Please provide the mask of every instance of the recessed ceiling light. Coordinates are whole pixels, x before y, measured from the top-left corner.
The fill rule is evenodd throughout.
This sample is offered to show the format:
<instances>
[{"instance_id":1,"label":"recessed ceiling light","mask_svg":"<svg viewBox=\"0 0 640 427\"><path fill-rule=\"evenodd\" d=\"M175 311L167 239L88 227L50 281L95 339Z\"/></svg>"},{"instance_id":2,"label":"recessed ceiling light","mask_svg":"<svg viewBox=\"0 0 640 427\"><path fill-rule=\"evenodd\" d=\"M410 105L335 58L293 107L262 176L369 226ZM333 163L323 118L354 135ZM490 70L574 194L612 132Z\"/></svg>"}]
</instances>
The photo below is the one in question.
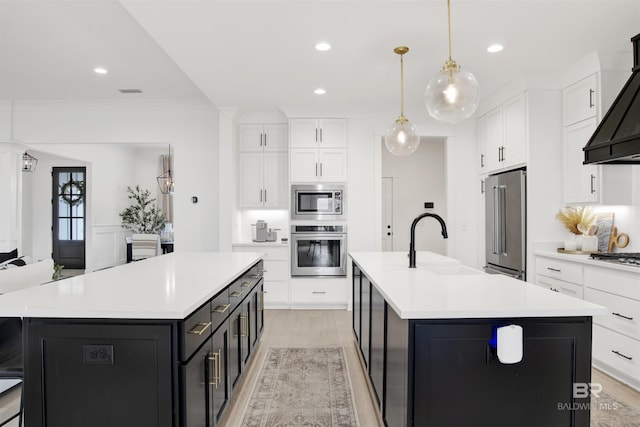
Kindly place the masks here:
<instances>
[{"instance_id":1,"label":"recessed ceiling light","mask_svg":"<svg viewBox=\"0 0 640 427\"><path fill-rule=\"evenodd\" d=\"M500 44L491 44L487 49L488 52L492 53L496 53L502 51L504 47Z\"/></svg>"},{"instance_id":2,"label":"recessed ceiling light","mask_svg":"<svg viewBox=\"0 0 640 427\"><path fill-rule=\"evenodd\" d=\"M102 67L96 67L98 68L94 68L94 72L98 74L107 74L108 72L108 70Z\"/></svg>"},{"instance_id":3,"label":"recessed ceiling light","mask_svg":"<svg viewBox=\"0 0 640 427\"><path fill-rule=\"evenodd\" d=\"M325 94L326 92L326 90L322 88L318 88L314 90L314 93L320 95Z\"/></svg>"},{"instance_id":4,"label":"recessed ceiling light","mask_svg":"<svg viewBox=\"0 0 640 427\"><path fill-rule=\"evenodd\" d=\"M319 51L327 51L331 49L331 45L327 42L319 42L315 45L315 49Z\"/></svg>"}]
</instances>

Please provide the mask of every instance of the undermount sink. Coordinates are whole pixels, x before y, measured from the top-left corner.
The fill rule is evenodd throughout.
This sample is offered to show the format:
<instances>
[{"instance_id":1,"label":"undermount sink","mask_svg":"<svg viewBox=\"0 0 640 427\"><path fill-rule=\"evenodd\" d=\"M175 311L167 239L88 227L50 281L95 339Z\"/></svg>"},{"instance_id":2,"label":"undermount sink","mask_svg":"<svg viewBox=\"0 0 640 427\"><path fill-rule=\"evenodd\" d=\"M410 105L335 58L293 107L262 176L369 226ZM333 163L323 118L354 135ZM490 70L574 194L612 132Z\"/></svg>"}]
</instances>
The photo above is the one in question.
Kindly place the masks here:
<instances>
[{"instance_id":1,"label":"undermount sink","mask_svg":"<svg viewBox=\"0 0 640 427\"><path fill-rule=\"evenodd\" d=\"M419 265L415 268L426 270L434 273L438 275L466 275L485 274L484 272L459 264L457 265Z\"/></svg>"}]
</instances>

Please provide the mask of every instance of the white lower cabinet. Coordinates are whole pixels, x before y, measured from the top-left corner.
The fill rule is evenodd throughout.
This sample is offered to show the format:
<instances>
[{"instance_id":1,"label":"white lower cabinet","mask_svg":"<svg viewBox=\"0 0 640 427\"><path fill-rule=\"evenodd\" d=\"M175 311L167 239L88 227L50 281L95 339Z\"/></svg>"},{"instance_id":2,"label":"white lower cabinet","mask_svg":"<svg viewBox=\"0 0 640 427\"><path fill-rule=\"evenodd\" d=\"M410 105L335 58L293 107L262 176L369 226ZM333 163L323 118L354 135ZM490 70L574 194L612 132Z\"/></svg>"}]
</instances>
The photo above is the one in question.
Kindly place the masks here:
<instances>
[{"instance_id":1,"label":"white lower cabinet","mask_svg":"<svg viewBox=\"0 0 640 427\"><path fill-rule=\"evenodd\" d=\"M583 269L582 265L555 259L543 257L536 257L536 284L550 290L581 299L583 298Z\"/></svg>"},{"instance_id":2,"label":"white lower cabinet","mask_svg":"<svg viewBox=\"0 0 640 427\"><path fill-rule=\"evenodd\" d=\"M289 267L289 245L281 245L278 246L265 244L233 244L233 252L265 252L264 263L264 308L269 309L290 308Z\"/></svg>"},{"instance_id":3,"label":"white lower cabinet","mask_svg":"<svg viewBox=\"0 0 640 427\"><path fill-rule=\"evenodd\" d=\"M640 391L640 342L594 323L592 332L593 362L594 366L632 386Z\"/></svg>"},{"instance_id":4,"label":"white lower cabinet","mask_svg":"<svg viewBox=\"0 0 640 427\"><path fill-rule=\"evenodd\" d=\"M581 299L583 298L583 286L547 277L538 275L536 277L536 284L540 286L556 292L575 297Z\"/></svg>"},{"instance_id":5,"label":"white lower cabinet","mask_svg":"<svg viewBox=\"0 0 640 427\"><path fill-rule=\"evenodd\" d=\"M292 307L297 308L346 308L348 300L348 280L345 278L334 279L330 278L291 278L291 299Z\"/></svg>"},{"instance_id":6,"label":"white lower cabinet","mask_svg":"<svg viewBox=\"0 0 640 427\"><path fill-rule=\"evenodd\" d=\"M536 255L536 284L551 290L579 298L607 307L609 314L593 317L592 355L593 365L610 375L640 390L640 270L619 269L614 267L602 267L591 261L572 261L549 256Z\"/></svg>"}]
</instances>

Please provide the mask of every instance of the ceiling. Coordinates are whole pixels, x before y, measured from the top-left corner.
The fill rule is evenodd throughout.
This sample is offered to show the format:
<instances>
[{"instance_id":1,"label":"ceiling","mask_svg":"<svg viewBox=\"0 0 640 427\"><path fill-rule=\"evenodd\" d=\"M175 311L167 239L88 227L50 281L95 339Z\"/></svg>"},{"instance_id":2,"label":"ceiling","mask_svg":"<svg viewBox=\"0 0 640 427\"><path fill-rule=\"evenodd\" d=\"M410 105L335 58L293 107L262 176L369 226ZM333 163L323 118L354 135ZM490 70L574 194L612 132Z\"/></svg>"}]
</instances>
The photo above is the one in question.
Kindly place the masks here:
<instances>
[{"instance_id":1,"label":"ceiling","mask_svg":"<svg viewBox=\"0 0 640 427\"><path fill-rule=\"evenodd\" d=\"M27 100L178 99L208 98L216 107L236 106L245 111L268 111L280 108L298 108L316 111L400 112L400 64L393 48L402 44L411 47L404 59L405 81L405 113L409 118L426 113L422 100L426 85L447 59L447 9L445 0L352 0L252 0L0 0L0 99ZM517 76L550 76L559 82L562 69L595 50L623 50L629 52L629 69L632 63L630 38L640 32L640 0L508 0L451 0L453 59L476 76L484 98ZM313 48L318 40L330 41L332 50L320 53ZM496 55L485 52L488 44L501 42L505 49ZM98 75L91 71L98 65L109 69L108 75ZM142 93L122 94L117 89L141 89ZM327 94L318 97L312 91L321 86Z\"/></svg>"}]
</instances>

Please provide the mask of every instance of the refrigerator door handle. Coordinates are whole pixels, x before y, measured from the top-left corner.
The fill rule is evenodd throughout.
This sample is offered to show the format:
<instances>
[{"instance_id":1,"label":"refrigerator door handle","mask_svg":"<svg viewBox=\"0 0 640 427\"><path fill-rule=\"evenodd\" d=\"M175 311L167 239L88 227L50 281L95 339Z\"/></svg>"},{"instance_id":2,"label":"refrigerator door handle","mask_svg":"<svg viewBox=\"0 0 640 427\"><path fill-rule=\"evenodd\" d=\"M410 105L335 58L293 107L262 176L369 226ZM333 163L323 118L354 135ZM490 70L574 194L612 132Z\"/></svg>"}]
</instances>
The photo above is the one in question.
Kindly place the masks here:
<instances>
[{"instance_id":1,"label":"refrigerator door handle","mask_svg":"<svg viewBox=\"0 0 640 427\"><path fill-rule=\"evenodd\" d=\"M500 186L499 190L500 208L500 240L499 245L500 243L499 251L500 255L506 255L507 247L507 223L506 186Z\"/></svg>"},{"instance_id":2,"label":"refrigerator door handle","mask_svg":"<svg viewBox=\"0 0 640 427\"><path fill-rule=\"evenodd\" d=\"M493 215L492 252L495 255L499 253L499 230L500 226L499 209L499 189L496 185L492 187Z\"/></svg>"}]
</instances>

